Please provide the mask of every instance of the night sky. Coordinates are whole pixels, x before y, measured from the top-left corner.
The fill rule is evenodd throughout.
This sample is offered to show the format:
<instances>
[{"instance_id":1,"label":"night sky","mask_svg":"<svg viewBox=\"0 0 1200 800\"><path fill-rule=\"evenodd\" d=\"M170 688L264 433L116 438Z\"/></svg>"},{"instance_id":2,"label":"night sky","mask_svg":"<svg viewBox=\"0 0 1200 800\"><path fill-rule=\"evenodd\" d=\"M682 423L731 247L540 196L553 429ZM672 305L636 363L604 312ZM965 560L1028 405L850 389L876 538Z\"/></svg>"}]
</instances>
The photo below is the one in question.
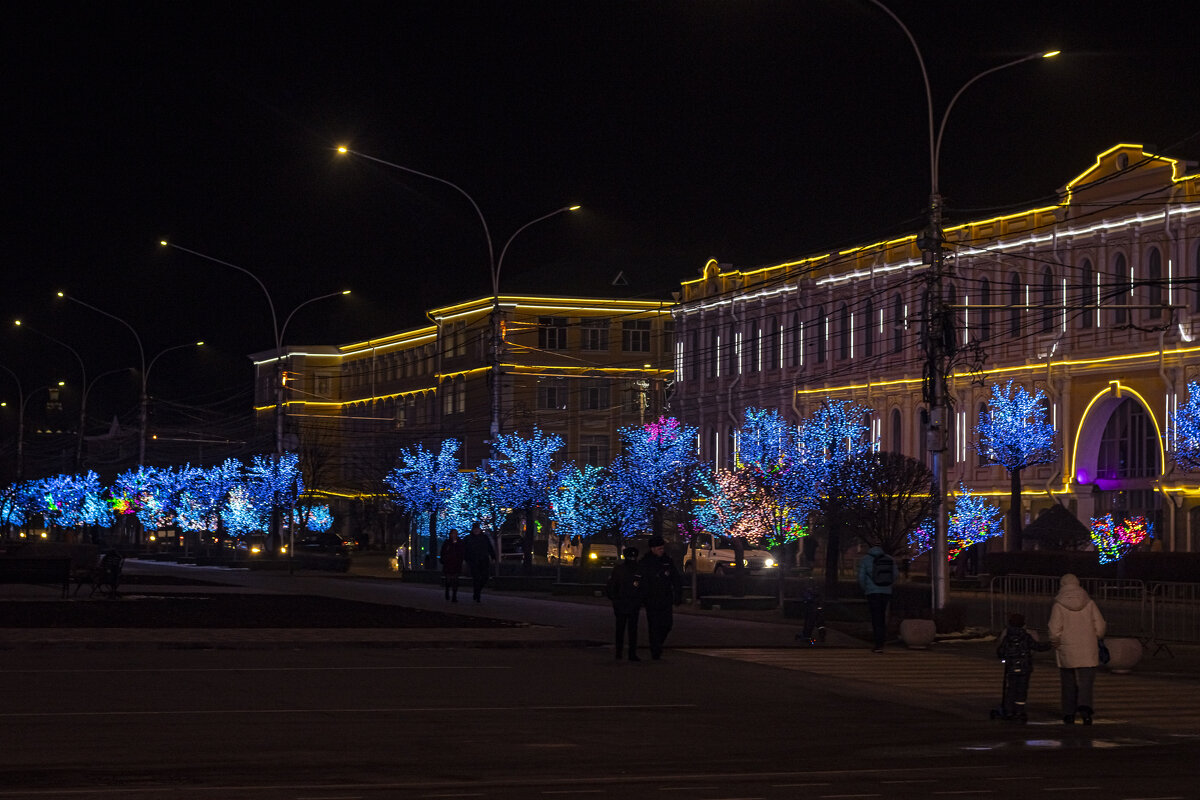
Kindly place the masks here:
<instances>
[{"instance_id":1,"label":"night sky","mask_svg":"<svg viewBox=\"0 0 1200 800\"><path fill-rule=\"evenodd\" d=\"M585 208L527 228L506 255L501 291L600 292L621 271L637 295L665 299L711 257L744 269L918 228L929 191L926 104L919 66L903 30L867 0L635 2L381 2L377 3L51 3L9 12L3 34L7 232L0 359L30 388L52 379L79 380L70 352L11 326L17 316L77 349L92 375L138 363L133 336L117 322L53 297L61 289L126 320L140 333L148 359L168 347L203 338L206 352L169 352L151 372L151 395L178 402L249 409L249 353L274 346L266 299L250 277L158 245L160 238L242 266L266 283L281 319L310 297L346 288L355 294L308 306L293 318L286 344L341 343L423 324L425 308L491 293L483 228L466 199L443 184L334 154L339 144L443 178L464 188L483 210L497 253L512 232L533 218L574 202ZM942 154L942 187L953 221L1044 202L1113 143L1139 141L1175 157L1200 159L1200 68L1195 40L1200 7L1192 3L888 1L925 52L938 117L957 88L983 70L1031 52L1062 48L1058 60L1030 62L986 78L963 95L950 118ZM95 419L128 414L137 398L133 381L117 376L93 397ZM0 397L13 395L9 377L0 374Z\"/></svg>"}]
</instances>

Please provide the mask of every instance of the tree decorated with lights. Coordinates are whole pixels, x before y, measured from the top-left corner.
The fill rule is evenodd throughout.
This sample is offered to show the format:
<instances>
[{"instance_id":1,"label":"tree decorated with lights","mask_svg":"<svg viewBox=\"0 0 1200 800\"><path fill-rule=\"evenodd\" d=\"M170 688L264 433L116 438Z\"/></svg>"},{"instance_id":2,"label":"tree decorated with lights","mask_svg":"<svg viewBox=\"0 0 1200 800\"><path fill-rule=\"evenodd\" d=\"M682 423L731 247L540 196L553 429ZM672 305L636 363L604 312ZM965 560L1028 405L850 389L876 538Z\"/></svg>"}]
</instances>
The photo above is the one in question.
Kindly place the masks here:
<instances>
[{"instance_id":1,"label":"tree decorated with lights","mask_svg":"<svg viewBox=\"0 0 1200 800\"><path fill-rule=\"evenodd\" d=\"M783 418L776 409L746 408L745 421L736 436L735 459L736 481L724 480L726 491L736 488L743 501L745 516L741 528L753 533L747 539L763 546L774 547L803 536L803 523L811 508L809 488L805 483L806 469L805 454L801 446L801 428Z\"/></svg>"},{"instance_id":2,"label":"tree decorated with lights","mask_svg":"<svg viewBox=\"0 0 1200 800\"><path fill-rule=\"evenodd\" d=\"M977 448L980 455L1003 466L1010 473L1011 491L1009 514L1009 529L1014 549L1021 549L1021 471L1029 466L1051 463L1056 460L1053 425L1046 421L1045 394L1040 390L1034 395L1010 380L1003 388L994 384L987 411L981 413L977 429Z\"/></svg>"},{"instance_id":3,"label":"tree decorated with lights","mask_svg":"<svg viewBox=\"0 0 1200 800\"><path fill-rule=\"evenodd\" d=\"M523 565L526 571L532 571L532 556L538 513L550 511L551 494L558 484L558 469L554 459L564 445L563 439L556 434L546 434L535 426L529 438L516 433L500 435L493 443L494 456L488 461L484 474L495 500L506 508L522 511L525 523L523 537Z\"/></svg>"},{"instance_id":4,"label":"tree decorated with lights","mask_svg":"<svg viewBox=\"0 0 1200 800\"><path fill-rule=\"evenodd\" d=\"M176 478L181 473L168 469L140 466L118 475L108 493L107 501L112 512L123 517L135 515L145 531L167 526L174 518L174 509L172 503Z\"/></svg>"},{"instance_id":5,"label":"tree decorated with lights","mask_svg":"<svg viewBox=\"0 0 1200 800\"><path fill-rule=\"evenodd\" d=\"M824 520L827 543L825 563L825 590L827 598L836 596L838 565L842 547L841 534L850 506L855 503L861 490L854 482L854 471L848 466L871 449L866 421L870 412L866 407L844 400L825 400L811 416L801 422L799 433L800 460L796 472L797 485L802 488L804 505Z\"/></svg>"},{"instance_id":6,"label":"tree decorated with lights","mask_svg":"<svg viewBox=\"0 0 1200 800\"><path fill-rule=\"evenodd\" d=\"M307 506L302 513L300 524L306 529L315 533L323 533L329 531L333 524L333 518L329 506L325 504Z\"/></svg>"},{"instance_id":7,"label":"tree decorated with lights","mask_svg":"<svg viewBox=\"0 0 1200 800\"><path fill-rule=\"evenodd\" d=\"M570 464L560 472L558 485L551 495L549 519L554 523L554 532L561 544L565 537L589 537L616 527L619 520L618 510L613 501L613 495L609 490L610 479L607 470L597 466Z\"/></svg>"},{"instance_id":8,"label":"tree decorated with lights","mask_svg":"<svg viewBox=\"0 0 1200 800\"><path fill-rule=\"evenodd\" d=\"M1190 382L1187 387L1188 391L1188 398L1185 404L1172 415L1173 426L1175 434L1173 452L1175 462L1182 469L1188 471L1200 471L1200 386L1195 382Z\"/></svg>"},{"instance_id":9,"label":"tree decorated with lights","mask_svg":"<svg viewBox=\"0 0 1200 800\"><path fill-rule=\"evenodd\" d=\"M104 489L97 474L90 471L83 475L60 475L48 477L33 482L34 490L41 500L40 512L46 524L66 528L83 525L112 526L112 514L102 496Z\"/></svg>"},{"instance_id":10,"label":"tree decorated with lights","mask_svg":"<svg viewBox=\"0 0 1200 800\"><path fill-rule=\"evenodd\" d=\"M994 537L1002 536L1001 514L998 506L989 503L981 496L973 494L960 484L953 511L949 516L947 533L948 551L948 561L952 561L972 546ZM914 555L919 555L932 549L934 538L934 524L932 520L926 520L909 535L909 550Z\"/></svg>"},{"instance_id":11,"label":"tree decorated with lights","mask_svg":"<svg viewBox=\"0 0 1200 800\"><path fill-rule=\"evenodd\" d=\"M233 488L242 483L244 466L239 460L231 458L221 464L186 472L186 476L191 479L181 483L176 510L177 521L186 532L222 532L221 511L224 507Z\"/></svg>"},{"instance_id":12,"label":"tree decorated with lights","mask_svg":"<svg viewBox=\"0 0 1200 800\"><path fill-rule=\"evenodd\" d=\"M488 534L497 533L506 516L506 509L492 491L493 483L486 476L487 463L474 473L463 475L462 481L449 500L444 511L449 527L464 532L469 531L477 522Z\"/></svg>"},{"instance_id":13,"label":"tree decorated with lights","mask_svg":"<svg viewBox=\"0 0 1200 800\"><path fill-rule=\"evenodd\" d=\"M695 427L682 425L676 418L661 417L657 421L641 426L624 427L619 432L624 448L610 468L613 478L613 489L620 511L620 528L623 535L633 535L648 529L657 535L662 535L664 518L667 513L682 511L690 498L700 464L696 452L698 431Z\"/></svg>"},{"instance_id":14,"label":"tree decorated with lights","mask_svg":"<svg viewBox=\"0 0 1200 800\"><path fill-rule=\"evenodd\" d=\"M1091 520L1091 538L1097 549L1100 564L1104 564L1118 561L1140 545L1153 538L1153 526L1144 516L1122 517L1115 518L1111 513Z\"/></svg>"},{"instance_id":15,"label":"tree decorated with lights","mask_svg":"<svg viewBox=\"0 0 1200 800\"><path fill-rule=\"evenodd\" d=\"M460 463L458 455L460 443L457 439L445 439L436 455L420 444L402 452L397 459L397 464L384 479L390 489L393 502L413 515L427 514L429 520L428 541L429 545L428 554L437 554L437 523L440 514L450 501L461 484Z\"/></svg>"},{"instance_id":16,"label":"tree decorated with lights","mask_svg":"<svg viewBox=\"0 0 1200 800\"><path fill-rule=\"evenodd\" d=\"M0 491L0 524L16 528L23 526L27 520L31 498L28 489L28 481L6 487Z\"/></svg>"},{"instance_id":17,"label":"tree decorated with lights","mask_svg":"<svg viewBox=\"0 0 1200 800\"><path fill-rule=\"evenodd\" d=\"M270 531L271 543L269 552L276 553L280 551L283 524L305 489L297 452L286 452L281 455L254 455L245 472L245 497L250 505L249 514L257 518L259 525L257 530ZM272 524L278 519L281 524Z\"/></svg>"}]
</instances>

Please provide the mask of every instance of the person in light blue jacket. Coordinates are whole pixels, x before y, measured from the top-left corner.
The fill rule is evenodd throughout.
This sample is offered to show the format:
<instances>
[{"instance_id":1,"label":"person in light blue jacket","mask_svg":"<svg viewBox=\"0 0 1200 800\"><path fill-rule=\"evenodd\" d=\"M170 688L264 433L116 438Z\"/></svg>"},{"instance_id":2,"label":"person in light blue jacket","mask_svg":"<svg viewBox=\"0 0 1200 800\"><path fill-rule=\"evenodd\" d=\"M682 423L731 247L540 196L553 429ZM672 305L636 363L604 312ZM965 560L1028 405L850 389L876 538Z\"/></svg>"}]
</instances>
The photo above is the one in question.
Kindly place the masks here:
<instances>
[{"instance_id":1,"label":"person in light blue jacket","mask_svg":"<svg viewBox=\"0 0 1200 800\"><path fill-rule=\"evenodd\" d=\"M882 653L886 636L887 608L896 574L895 561L878 546L872 546L859 562L857 573L859 585L867 600L872 625L873 641L873 652Z\"/></svg>"}]
</instances>

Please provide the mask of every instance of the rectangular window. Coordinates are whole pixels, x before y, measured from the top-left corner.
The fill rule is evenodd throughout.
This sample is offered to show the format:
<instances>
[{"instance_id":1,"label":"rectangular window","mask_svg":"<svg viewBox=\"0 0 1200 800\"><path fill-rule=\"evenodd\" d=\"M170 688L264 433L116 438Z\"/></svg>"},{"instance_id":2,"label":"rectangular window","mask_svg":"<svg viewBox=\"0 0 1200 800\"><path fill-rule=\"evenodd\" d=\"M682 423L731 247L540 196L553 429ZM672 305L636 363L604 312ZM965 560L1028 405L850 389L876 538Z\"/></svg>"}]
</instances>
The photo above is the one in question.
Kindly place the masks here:
<instances>
[{"instance_id":1,"label":"rectangular window","mask_svg":"<svg viewBox=\"0 0 1200 800\"><path fill-rule=\"evenodd\" d=\"M581 342L580 346L582 350L597 351L607 351L609 347L609 334L610 320L606 318L585 318L580 322L581 334Z\"/></svg>"},{"instance_id":2,"label":"rectangular window","mask_svg":"<svg viewBox=\"0 0 1200 800\"><path fill-rule=\"evenodd\" d=\"M581 391L581 407L585 410L607 410L610 405L610 388L608 382L603 381L585 383Z\"/></svg>"},{"instance_id":3,"label":"rectangular window","mask_svg":"<svg viewBox=\"0 0 1200 800\"><path fill-rule=\"evenodd\" d=\"M567 350L567 336L568 320L564 317L538 317L538 345L541 350Z\"/></svg>"},{"instance_id":4,"label":"rectangular window","mask_svg":"<svg viewBox=\"0 0 1200 800\"><path fill-rule=\"evenodd\" d=\"M565 410L567 406L567 391L563 380L543 380L538 386L537 390L538 408L542 410Z\"/></svg>"},{"instance_id":5,"label":"rectangular window","mask_svg":"<svg viewBox=\"0 0 1200 800\"><path fill-rule=\"evenodd\" d=\"M650 320L635 320L622 322L622 351L627 352L651 352L650 344L651 324Z\"/></svg>"},{"instance_id":6,"label":"rectangular window","mask_svg":"<svg viewBox=\"0 0 1200 800\"><path fill-rule=\"evenodd\" d=\"M586 463L593 466L604 467L608 466L611 460L610 453L609 437L597 435L580 436L582 456Z\"/></svg>"}]
</instances>

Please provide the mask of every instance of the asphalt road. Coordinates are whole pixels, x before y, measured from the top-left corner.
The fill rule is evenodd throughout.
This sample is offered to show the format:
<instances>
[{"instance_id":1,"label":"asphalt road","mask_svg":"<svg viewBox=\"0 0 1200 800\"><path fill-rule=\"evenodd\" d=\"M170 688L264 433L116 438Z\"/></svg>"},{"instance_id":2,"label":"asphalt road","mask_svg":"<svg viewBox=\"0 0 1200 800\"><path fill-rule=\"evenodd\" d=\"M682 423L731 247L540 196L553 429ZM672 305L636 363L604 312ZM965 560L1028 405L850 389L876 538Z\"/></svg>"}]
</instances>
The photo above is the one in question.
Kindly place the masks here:
<instances>
[{"instance_id":1,"label":"asphalt road","mask_svg":"<svg viewBox=\"0 0 1200 800\"><path fill-rule=\"evenodd\" d=\"M659 662L614 662L609 648L543 644L536 647L375 647L361 644L289 649L98 649L22 648L0 651L0 799L209 798L216 800L349 800L353 798L627 798L813 798L1141 798L1195 800L1200 739L1124 727L1003 726L888 692L851 680L675 651Z\"/></svg>"}]
</instances>

